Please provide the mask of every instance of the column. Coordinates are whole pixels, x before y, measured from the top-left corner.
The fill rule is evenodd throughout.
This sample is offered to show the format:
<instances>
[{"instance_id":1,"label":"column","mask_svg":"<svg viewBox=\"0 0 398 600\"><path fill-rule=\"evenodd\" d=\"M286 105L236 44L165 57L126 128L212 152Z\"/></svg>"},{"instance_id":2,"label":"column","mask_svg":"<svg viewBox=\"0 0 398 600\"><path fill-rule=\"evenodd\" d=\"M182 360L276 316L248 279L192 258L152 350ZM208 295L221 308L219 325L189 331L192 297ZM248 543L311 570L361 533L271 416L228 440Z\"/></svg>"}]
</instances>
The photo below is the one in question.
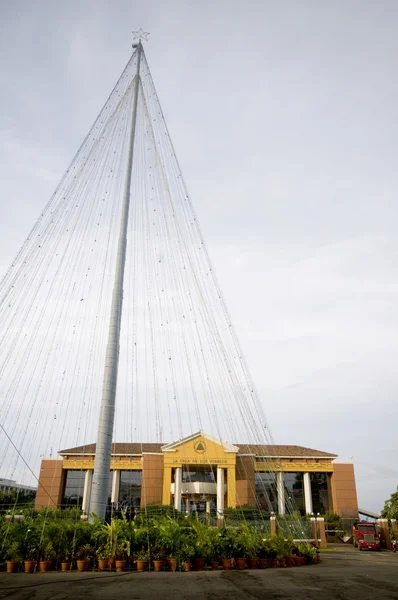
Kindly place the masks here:
<instances>
[{"instance_id":1,"label":"column","mask_svg":"<svg viewBox=\"0 0 398 600\"><path fill-rule=\"evenodd\" d=\"M318 547L319 543L318 541L317 524L315 516L310 518L311 524L311 528L314 546L317 547Z\"/></svg>"},{"instance_id":2,"label":"column","mask_svg":"<svg viewBox=\"0 0 398 600\"><path fill-rule=\"evenodd\" d=\"M304 485L305 510L307 515L313 513L312 494L311 486L310 473L306 472L303 477Z\"/></svg>"},{"instance_id":3,"label":"column","mask_svg":"<svg viewBox=\"0 0 398 600\"><path fill-rule=\"evenodd\" d=\"M318 517L317 520L319 536L320 544L320 548L326 548L327 546L326 534L325 527L325 522L323 517Z\"/></svg>"},{"instance_id":4,"label":"column","mask_svg":"<svg viewBox=\"0 0 398 600\"><path fill-rule=\"evenodd\" d=\"M174 508L179 511L181 511L181 500L182 478L182 469L181 467L177 467L176 469L175 467L174 486Z\"/></svg>"},{"instance_id":5,"label":"column","mask_svg":"<svg viewBox=\"0 0 398 600\"><path fill-rule=\"evenodd\" d=\"M276 473L276 481L278 501L278 514L280 515L284 515L285 513L285 499L284 480L283 473L284 472L280 471Z\"/></svg>"},{"instance_id":6,"label":"column","mask_svg":"<svg viewBox=\"0 0 398 600\"><path fill-rule=\"evenodd\" d=\"M227 467L227 504L228 508L236 508L236 479L235 466Z\"/></svg>"},{"instance_id":7,"label":"column","mask_svg":"<svg viewBox=\"0 0 398 600\"><path fill-rule=\"evenodd\" d=\"M162 500L162 504L166 505L170 505L171 504L170 499L171 501L171 471L172 471L171 467L166 466L168 467L164 467L163 474L163 487Z\"/></svg>"},{"instance_id":8,"label":"column","mask_svg":"<svg viewBox=\"0 0 398 600\"><path fill-rule=\"evenodd\" d=\"M270 519L270 535L272 536L276 535L276 518L275 516L271 516Z\"/></svg>"},{"instance_id":9,"label":"column","mask_svg":"<svg viewBox=\"0 0 398 600\"><path fill-rule=\"evenodd\" d=\"M219 467L217 469L217 516L222 517L224 509L224 469Z\"/></svg>"},{"instance_id":10,"label":"column","mask_svg":"<svg viewBox=\"0 0 398 600\"><path fill-rule=\"evenodd\" d=\"M120 481L120 470L114 470L113 473L112 483L111 502L113 503L117 503L119 499Z\"/></svg>"},{"instance_id":11,"label":"column","mask_svg":"<svg viewBox=\"0 0 398 600\"><path fill-rule=\"evenodd\" d=\"M85 476L83 496L82 505L82 509L83 513L88 513L89 511L91 492L93 472L91 469L86 471Z\"/></svg>"}]
</instances>

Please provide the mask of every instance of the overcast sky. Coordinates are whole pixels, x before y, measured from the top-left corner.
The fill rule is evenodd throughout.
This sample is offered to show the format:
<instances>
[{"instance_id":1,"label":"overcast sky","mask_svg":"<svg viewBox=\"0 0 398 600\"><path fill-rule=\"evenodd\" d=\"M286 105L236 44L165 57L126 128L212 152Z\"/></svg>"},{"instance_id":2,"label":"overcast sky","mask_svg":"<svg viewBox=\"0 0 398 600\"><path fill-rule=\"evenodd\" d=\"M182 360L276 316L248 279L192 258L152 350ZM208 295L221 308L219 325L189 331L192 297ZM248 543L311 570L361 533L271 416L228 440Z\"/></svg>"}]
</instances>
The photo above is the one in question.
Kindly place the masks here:
<instances>
[{"instance_id":1,"label":"overcast sky","mask_svg":"<svg viewBox=\"0 0 398 600\"><path fill-rule=\"evenodd\" d=\"M289 1L285 0L171 1L71 0L67 3L18 1L0 4L0 64L3 84L0 100L0 275L4 274L82 140L130 56L133 29L151 31L145 51L181 165L232 317L277 443L302 445L337 453L341 460L354 460L360 506L377 511L398 484L397 395L398 254L397 227L397 108L398 4L393 0Z\"/></svg>"}]
</instances>

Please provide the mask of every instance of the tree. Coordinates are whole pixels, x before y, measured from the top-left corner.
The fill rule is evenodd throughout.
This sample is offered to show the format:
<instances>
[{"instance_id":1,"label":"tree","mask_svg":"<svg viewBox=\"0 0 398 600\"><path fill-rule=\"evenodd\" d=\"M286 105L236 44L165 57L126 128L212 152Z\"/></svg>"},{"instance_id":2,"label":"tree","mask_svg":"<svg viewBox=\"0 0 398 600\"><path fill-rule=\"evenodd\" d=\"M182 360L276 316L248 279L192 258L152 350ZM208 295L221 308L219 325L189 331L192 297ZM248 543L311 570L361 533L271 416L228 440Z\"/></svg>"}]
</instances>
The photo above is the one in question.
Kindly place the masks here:
<instances>
[{"instance_id":1,"label":"tree","mask_svg":"<svg viewBox=\"0 0 398 600\"><path fill-rule=\"evenodd\" d=\"M383 510L381 512L381 517L389 519L398 519L398 491L391 494L390 499L386 500Z\"/></svg>"}]
</instances>

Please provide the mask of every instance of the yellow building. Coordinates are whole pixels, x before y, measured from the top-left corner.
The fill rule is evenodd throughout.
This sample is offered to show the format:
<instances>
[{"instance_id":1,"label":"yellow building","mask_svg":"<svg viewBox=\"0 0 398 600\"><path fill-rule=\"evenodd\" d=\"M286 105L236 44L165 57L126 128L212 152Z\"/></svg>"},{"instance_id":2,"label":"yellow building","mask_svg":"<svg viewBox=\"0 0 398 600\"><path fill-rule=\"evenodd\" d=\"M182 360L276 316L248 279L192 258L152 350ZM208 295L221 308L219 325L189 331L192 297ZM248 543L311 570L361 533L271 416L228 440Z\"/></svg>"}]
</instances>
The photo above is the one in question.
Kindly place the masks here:
<instances>
[{"instance_id":1,"label":"yellow building","mask_svg":"<svg viewBox=\"0 0 398 600\"><path fill-rule=\"evenodd\" d=\"M318 513L322 514L331 509L343 517L358 518L358 507L353 464L336 462L336 455L299 446L235 444L223 442L203 432L199 432L170 444L148 443L113 443L112 452L109 503L117 507L141 507L151 504L173 504L177 510L189 511L193 510L222 513L226 507L233 508L244 505L251 505L270 513L284 514L292 505L303 514ZM91 489L95 452L95 443L59 451L60 459L46 459L42 462L35 508L46 506L55 507L79 505L85 512L89 511Z\"/></svg>"}]
</instances>

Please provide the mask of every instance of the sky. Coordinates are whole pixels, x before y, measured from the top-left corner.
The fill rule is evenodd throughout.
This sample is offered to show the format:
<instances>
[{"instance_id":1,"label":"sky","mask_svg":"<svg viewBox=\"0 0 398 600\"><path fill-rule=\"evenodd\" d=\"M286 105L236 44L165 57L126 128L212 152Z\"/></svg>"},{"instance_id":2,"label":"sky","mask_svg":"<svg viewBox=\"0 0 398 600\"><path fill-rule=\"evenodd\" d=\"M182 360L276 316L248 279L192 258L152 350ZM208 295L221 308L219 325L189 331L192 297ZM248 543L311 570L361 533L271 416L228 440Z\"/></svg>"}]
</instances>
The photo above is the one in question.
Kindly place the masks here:
<instances>
[{"instance_id":1,"label":"sky","mask_svg":"<svg viewBox=\"0 0 398 600\"><path fill-rule=\"evenodd\" d=\"M398 148L398 83L396 78L398 5L393 1L287 1L138 1L73 0L63 4L40 0L34 3L21 0L0 5L0 65L3 91L0 100L0 277L4 274L50 196L130 56L133 30L141 28L150 33L145 51L179 161L203 231L204 238L276 442L301 445L339 454L339 460L354 462L360 507L378 512L398 484L396 421L398 417L397 397L398 247L395 232L398 214L396 157Z\"/></svg>"}]
</instances>

